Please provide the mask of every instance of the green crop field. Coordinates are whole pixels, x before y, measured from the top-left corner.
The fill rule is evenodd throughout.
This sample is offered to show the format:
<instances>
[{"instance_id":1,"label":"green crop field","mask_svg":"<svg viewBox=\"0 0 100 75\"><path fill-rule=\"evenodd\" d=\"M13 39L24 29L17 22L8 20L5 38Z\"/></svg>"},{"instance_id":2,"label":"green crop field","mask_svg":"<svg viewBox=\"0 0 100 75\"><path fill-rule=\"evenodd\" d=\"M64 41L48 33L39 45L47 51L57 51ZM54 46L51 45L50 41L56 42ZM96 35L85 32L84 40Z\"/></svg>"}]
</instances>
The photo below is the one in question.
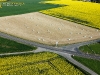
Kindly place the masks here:
<instances>
[{"instance_id":1,"label":"green crop field","mask_svg":"<svg viewBox=\"0 0 100 75\"><path fill-rule=\"evenodd\" d=\"M31 75L84 75L84 73L82 72L67 61L65 59L58 55L54 53L48 52L40 52L42 53L30 54L16 55L17 56L0 57L0 75L28 75L26 74Z\"/></svg>"},{"instance_id":2,"label":"green crop field","mask_svg":"<svg viewBox=\"0 0 100 75\"><path fill-rule=\"evenodd\" d=\"M75 56L73 58L86 66L97 73L99 74L97 75L100 75L100 61L97 60L84 58Z\"/></svg>"},{"instance_id":3,"label":"green crop field","mask_svg":"<svg viewBox=\"0 0 100 75\"><path fill-rule=\"evenodd\" d=\"M36 49L36 47L31 47L23 44L17 43L17 42L6 39L0 37L0 53L5 53L18 52L27 51L31 51Z\"/></svg>"},{"instance_id":4,"label":"green crop field","mask_svg":"<svg viewBox=\"0 0 100 75\"><path fill-rule=\"evenodd\" d=\"M14 15L27 13L32 12L41 11L39 10L44 10L57 7L60 5L48 4L40 3L45 0L10 0L7 2L0 2L0 7L3 7L1 8L0 9L0 17L3 16ZM11 6L12 5L14 6ZM15 5L16 5L16 6L15 7Z\"/></svg>"},{"instance_id":5,"label":"green crop field","mask_svg":"<svg viewBox=\"0 0 100 75\"><path fill-rule=\"evenodd\" d=\"M87 25L91 27L94 27L100 29L100 4L96 3L86 2L78 1L64 0L53 0L49 1L45 1L45 3L57 4L66 5L66 6L55 8L50 9L42 11L39 11L45 14L53 16L58 18L62 18L63 19L72 21L78 23L85 25Z\"/></svg>"},{"instance_id":6,"label":"green crop field","mask_svg":"<svg viewBox=\"0 0 100 75\"><path fill-rule=\"evenodd\" d=\"M79 49L83 52L92 54L96 54L100 55L100 43L95 43L93 44L85 45L80 47Z\"/></svg>"}]
</instances>

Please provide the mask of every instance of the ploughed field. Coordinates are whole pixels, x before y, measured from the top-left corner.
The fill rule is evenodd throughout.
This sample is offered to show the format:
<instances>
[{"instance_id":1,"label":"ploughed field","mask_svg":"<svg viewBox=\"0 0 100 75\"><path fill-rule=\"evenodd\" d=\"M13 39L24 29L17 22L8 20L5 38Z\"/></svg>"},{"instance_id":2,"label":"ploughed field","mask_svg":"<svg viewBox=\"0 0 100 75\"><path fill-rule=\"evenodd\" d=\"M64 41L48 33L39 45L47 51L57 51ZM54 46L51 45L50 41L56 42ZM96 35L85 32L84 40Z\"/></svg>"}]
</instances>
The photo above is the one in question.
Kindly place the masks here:
<instances>
[{"instance_id":1,"label":"ploughed field","mask_svg":"<svg viewBox=\"0 0 100 75\"><path fill-rule=\"evenodd\" d=\"M35 12L31 13L27 13L27 14L16 15L10 16L0 17L0 31L12 35L25 39L30 40L35 42L44 43L42 44L54 45L57 41L58 43L59 44L69 44L74 43L81 42L89 40L91 40L95 39L100 38L100 30L92 28L78 24L74 23L64 20L49 16L41 13Z\"/></svg>"}]
</instances>

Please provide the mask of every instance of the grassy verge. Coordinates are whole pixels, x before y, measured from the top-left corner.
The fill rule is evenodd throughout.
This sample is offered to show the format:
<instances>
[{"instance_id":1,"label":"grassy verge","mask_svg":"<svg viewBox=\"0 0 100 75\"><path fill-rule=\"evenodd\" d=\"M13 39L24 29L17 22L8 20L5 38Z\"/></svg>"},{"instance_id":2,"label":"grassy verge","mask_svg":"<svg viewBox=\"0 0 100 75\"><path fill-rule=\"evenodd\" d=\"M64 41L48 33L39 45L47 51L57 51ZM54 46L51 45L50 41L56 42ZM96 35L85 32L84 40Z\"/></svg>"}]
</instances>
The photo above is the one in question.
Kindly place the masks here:
<instances>
[{"instance_id":1,"label":"grassy verge","mask_svg":"<svg viewBox=\"0 0 100 75\"><path fill-rule=\"evenodd\" d=\"M54 0L52 1L46 1L45 3L57 4L61 4L62 5L63 4L67 6L56 8L50 9L42 11L39 12L41 12L45 14L46 14L59 18L66 20L67 20L78 23L83 25L87 25L91 27L94 27L100 29L100 21L99 23L100 17L100 12L99 14L100 10L100 4L96 3L87 2L77 1L65 0L67 1L63 0L57 0L59 1Z\"/></svg>"},{"instance_id":2,"label":"grassy verge","mask_svg":"<svg viewBox=\"0 0 100 75\"><path fill-rule=\"evenodd\" d=\"M7 53L16 52L29 51L37 49L35 48L37 47L32 47L19 43L17 43L17 42L6 39L0 37L0 53Z\"/></svg>"},{"instance_id":3,"label":"grassy verge","mask_svg":"<svg viewBox=\"0 0 100 75\"><path fill-rule=\"evenodd\" d=\"M100 68L100 61L97 60L84 58L75 56L73 58L81 63L89 68L97 73L99 74L97 75L100 75L100 70L99 72Z\"/></svg>"},{"instance_id":4,"label":"grassy verge","mask_svg":"<svg viewBox=\"0 0 100 75\"><path fill-rule=\"evenodd\" d=\"M60 6L60 5L54 5L54 4L45 4L45 3L40 3L45 0L28 0L28 1L27 0L10 0L11 1L5 2L6 3L6 5L3 5L1 1L2 8L0 9L0 18L1 16L8 16L8 15L17 15L17 14L24 14L24 13L35 12L37 11L53 8ZM13 6L11 6L9 5L8 7L7 3L9 3L12 4L12 3L17 3L17 4L23 3L23 5L20 6L20 5L17 6L14 6L14 4L13 4ZM7 6L6 6L7 5Z\"/></svg>"},{"instance_id":5,"label":"grassy verge","mask_svg":"<svg viewBox=\"0 0 100 75\"><path fill-rule=\"evenodd\" d=\"M100 55L100 43L93 43L95 44L91 44L83 46L82 46L79 48L82 52L92 54L96 54Z\"/></svg>"},{"instance_id":6,"label":"grassy verge","mask_svg":"<svg viewBox=\"0 0 100 75\"><path fill-rule=\"evenodd\" d=\"M6 75L6 74L11 75L28 75L26 74L31 75L67 75L65 74L70 75L84 75L84 73L82 72L77 68L68 62L69 61L64 60L64 58L62 58L58 55L54 53L48 52L42 52L40 53L32 54L28 54L18 55L0 57L0 74L3 75L5 74Z\"/></svg>"}]
</instances>

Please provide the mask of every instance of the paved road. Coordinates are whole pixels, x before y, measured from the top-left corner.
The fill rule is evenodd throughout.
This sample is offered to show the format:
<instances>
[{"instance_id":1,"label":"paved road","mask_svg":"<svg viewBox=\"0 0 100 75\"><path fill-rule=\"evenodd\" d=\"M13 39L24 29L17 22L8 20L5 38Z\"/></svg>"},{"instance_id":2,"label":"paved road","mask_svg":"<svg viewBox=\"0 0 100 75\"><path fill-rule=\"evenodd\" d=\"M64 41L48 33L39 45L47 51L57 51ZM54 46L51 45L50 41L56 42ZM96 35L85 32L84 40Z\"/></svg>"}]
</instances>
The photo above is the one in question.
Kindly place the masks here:
<instances>
[{"instance_id":1,"label":"paved road","mask_svg":"<svg viewBox=\"0 0 100 75\"><path fill-rule=\"evenodd\" d=\"M72 54L70 54L62 52L51 50L39 47L38 48L37 50L30 51L20 52L8 53L0 54L0 56L10 55L14 55L28 53L26 54L31 53L36 53L46 51L53 52L58 54L62 56L72 63L83 69L92 75L98 75L98 74L91 70L87 67L78 62L71 57Z\"/></svg>"},{"instance_id":2,"label":"paved road","mask_svg":"<svg viewBox=\"0 0 100 75\"><path fill-rule=\"evenodd\" d=\"M100 40L96 40L87 42L79 43L75 44L62 47L57 48L50 46L40 44L27 40L26 40L19 38L9 35L5 34L1 32L0 31L0 36L4 38L5 38L16 41L20 43L26 44L27 45L39 47L40 49L34 51L20 52L10 53L0 54L0 56L7 55L11 55L15 54L13 55L18 54L28 53L32 53L35 52L33 53L44 51L49 51L54 52L58 54L59 54L67 59L76 65L80 67L88 72L92 75L97 75L97 74L86 67L75 60L71 58L71 55L74 55L82 57L95 59L100 60L100 56L93 55L87 54L82 53L77 50L79 46L80 46L92 43L97 42ZM69 56L70 54L70 58Z\"/></svg>"},{"instance_id":3,"label":"paved road","mask_svg":"<svg viewBox=\"0 0 100 75\"><path fill-rule=\"evenodd\" d=\"M72 63L83 69L92 75L98 75L98 74L91 70L87 67L73 59L71 56L72 54L65 53L63 52L55 51L51 50L38 47L38 49L34 51L34 53L46 51L53 52L58 54L62 56Z\"/></svg>"},{"instance_id":4,"label":"paved road","mask_svg":"<svg viewBox=\"0 0 100 75\"><path fill-rule=\"evenodd\" d=\"M68 45L68 46L60 47L60 48L55 48L56 47L48 46L48 45L39 44L28 40L25 40L20 38L17 38L17 37L11 36L11 35L5 34L0 32L0 36L4 38L7 38L7 39L13 40L23 44L22 43L27 45L30 45L31 46L41 47L41 48L49 49L54 51L59 51L59 52L69 53L70 54L78 56L85 57L85 58L92 58L92 59L97 59L97 60L100 60L100 56L97 56L97 55L84 54L84 53L77 52L77 51L75 52L75 48L79 47L81 45L81 43L78 44ZM82 43L82 45L86 43ZM89 42L88 43L90 43L91 41ZM98 42L99 40L97 40ZM87 43L86 44L87 44Z\"/></svg>"},{"instance_id":5,"label":"paved road","mask_svg":"<svg viewBox=\"0 0 100 75\"><path fill-rule=\"evenodd\" d=\"M79 48L80 46L87 45L93 43L100 42L100 39L96 39L98 40L93 40L80 43L78 43L74 44L61 47L59 48L65 49L69 49L73 51L74 51L76 50L72 48Z\"/></svg>"}]
</instances>

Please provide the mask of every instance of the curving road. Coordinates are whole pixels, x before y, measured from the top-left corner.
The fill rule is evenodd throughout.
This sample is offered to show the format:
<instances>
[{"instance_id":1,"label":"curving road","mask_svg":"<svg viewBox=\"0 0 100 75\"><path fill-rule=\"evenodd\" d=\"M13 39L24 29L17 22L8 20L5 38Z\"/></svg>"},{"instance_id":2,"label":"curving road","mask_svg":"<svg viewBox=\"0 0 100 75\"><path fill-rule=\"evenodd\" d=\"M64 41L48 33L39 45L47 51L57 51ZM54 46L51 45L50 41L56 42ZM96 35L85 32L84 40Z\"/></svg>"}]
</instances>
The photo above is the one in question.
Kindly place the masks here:
<instances>
[{"instance_id":1,"label":"curving road","mask_svg":"<svg viewBox=\"0 0 100 75\"><path fill-rule=\"evenodd\" d=\"M38 48L37 50L30 51L20 52L8 53L0 54L0 56L4 56L7 55L5 56L10 55L14 55L23 54L28 53L26 54L31 53L36 53L40 52L47 51L51 52L56 53L62 56L72 63L76 65L86 71L92 75L98 75L98 74L91 70L87 67L73 59L71 56L73 54L70 54L62 52L51 50L39 47Z\"/></svg>"},{"instance_id":2,"label":"curving road","mask_svg":"<svg viewBox=\"0 0 100 75\"><path fill-rule=\"evenodd\" d=\"M8 53L0 54L0 56L9 55L13 55L27 53L33 53L45 51L48 51L56 53L64 57L71 62L76 65L80 67L92 75L98 75L98 74L94 72L85 66L78 62L72 58L71 59L71 55L74 55L82 57L89 58L93 59L100 60L100 56L88 54L83 53L78 50L79 47L83 45L90 44L91 43L100 42L100 39L92 41L84 42L70 45L61 47L54 47L46 45L40 44L27 40L15 37L16 36L13 36L0 32L0 36L4 38L5 38L16 41L17 42L32 46L34 46L38 47L38 49L33 51L19 52L12 53Z\"/></svg>"},{"instance_id":3,"label":"curving road","mask_svg":"<svg viewBox=\"0 0 100 75\"><path fill-rule=\"evenodd\" d=\"M27 45L39 47L51 50L56 51L67 53L78 56L88 58L99 60L100 60L100 56L88 54L81 53L78 49L78 47L83 45L92 43L100 41L100 39L92 41L84 42L70 45L62 47L54 47L50 46L37 43L27 40L15 37L16 36L13 36L0 32L0 36L7 39L13 40L17 42L22 43Z\"/></svg>"}]
</instances>

